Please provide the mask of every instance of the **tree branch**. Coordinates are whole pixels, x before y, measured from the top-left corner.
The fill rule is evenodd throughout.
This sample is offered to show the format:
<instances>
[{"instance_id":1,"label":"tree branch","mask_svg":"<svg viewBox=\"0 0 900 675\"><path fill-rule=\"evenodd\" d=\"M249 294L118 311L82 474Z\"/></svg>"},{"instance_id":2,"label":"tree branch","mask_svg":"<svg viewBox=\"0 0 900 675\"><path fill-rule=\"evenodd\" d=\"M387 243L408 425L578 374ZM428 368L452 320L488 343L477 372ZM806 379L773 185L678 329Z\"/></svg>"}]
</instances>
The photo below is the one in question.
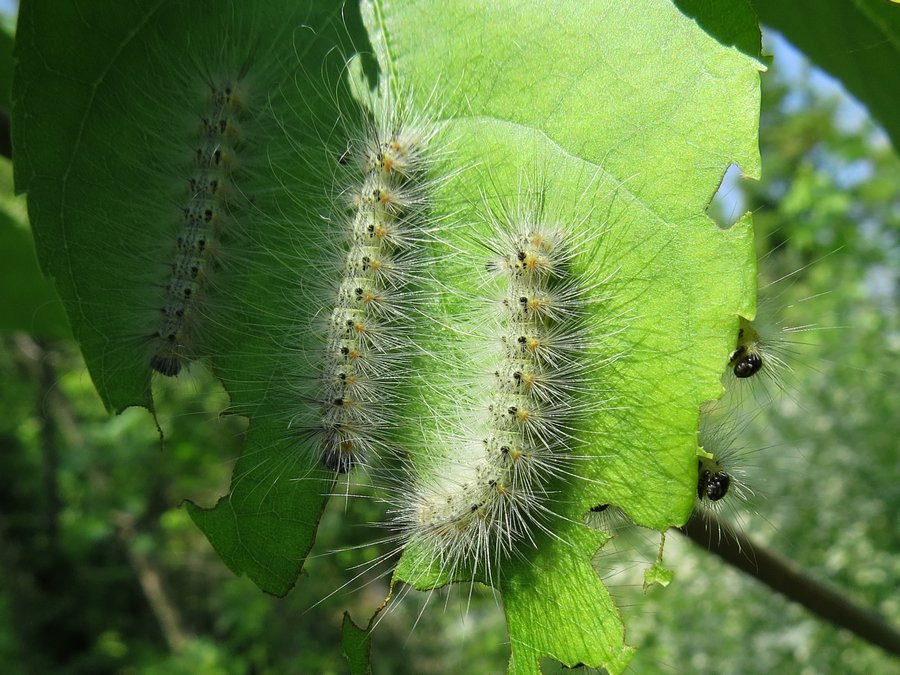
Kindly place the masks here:
<instances>
[{"instance_id":1,"label":"tree branch","mask_svg":"<svg viewBox=\"0 0 900 675\"><path fill-rule=\"evenodd\" d=\"M180 612L167 593L160 574L150 559L135 543L136 534L133 517L126 513L120 513L116 519L117 534L125 546L129 560L135 572L138 581L154 615L157 620L170 651L178 653L184 650L192 637L184 630Z\"/></svg>"},{"instance_id":2,"label":"tree branch","mask_svg":"<svg viewBox=\"0 0 900 675\"><path fill-rule=\"evenodd\" d=\"M677 530L703 548L717 555L729 564L750 575L791 600L800 604L821 618L838 627L847 629L866 641L896 655L900 655L900 633L877 613L858 605L840 593L810 577L804 570L722 523L711 513L695 510L689 522Z\"/></svg>"}]
</instances>

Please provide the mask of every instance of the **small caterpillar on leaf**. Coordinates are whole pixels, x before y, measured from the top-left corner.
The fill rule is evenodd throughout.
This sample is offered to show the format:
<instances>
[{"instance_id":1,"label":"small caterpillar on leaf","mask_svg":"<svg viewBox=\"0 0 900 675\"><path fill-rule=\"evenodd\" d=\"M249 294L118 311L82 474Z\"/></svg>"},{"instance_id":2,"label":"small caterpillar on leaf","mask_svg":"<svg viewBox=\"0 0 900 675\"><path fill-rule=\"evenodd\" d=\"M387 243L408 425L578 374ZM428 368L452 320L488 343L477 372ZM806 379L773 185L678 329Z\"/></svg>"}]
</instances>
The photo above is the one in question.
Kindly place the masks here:
<instances>
[{"instance_id":1,"label":"small caterpillar on leaf","mask_svg":"<svg viewBox=\"0 0 900 675\"><path fill-rule=\"evenodd\" d=\"M788 390L788 378L793 372L790 361L795 357L799 357L808 345L796 336L824 329L815 324L792 325L785 316L797 304L812 300L815 296L800 299L786 307L781 297L789 290L790 283L776 293L772 290L781 284L799 281L798 275L807 269L807 265L764 285L760 285L757 317L752 321L744 317L740 317L734 348L729 356L725 378L726 393L741 394L748 387L758 400L763 393L762 402L772 397L773 392L767 390L767 385L773 383L778 391Z\"/></svg>"}]
</instances>

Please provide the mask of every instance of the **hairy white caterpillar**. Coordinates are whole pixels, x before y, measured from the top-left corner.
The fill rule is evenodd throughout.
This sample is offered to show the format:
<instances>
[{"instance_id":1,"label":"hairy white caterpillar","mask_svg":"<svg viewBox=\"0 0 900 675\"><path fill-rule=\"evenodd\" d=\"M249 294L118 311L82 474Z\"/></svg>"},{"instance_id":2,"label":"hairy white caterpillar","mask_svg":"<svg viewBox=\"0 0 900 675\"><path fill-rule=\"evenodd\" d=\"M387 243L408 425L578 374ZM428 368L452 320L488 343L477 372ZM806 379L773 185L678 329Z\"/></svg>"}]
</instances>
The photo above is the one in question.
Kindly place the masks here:
<instances>
[{"instance_id":1,"label":"hairy white caterpillar","mask_svg":"<svg viewBox=\"0 0 900 675\"><path fill-rule=\"evenodd\" d=\"M752 322L741 316L735 349L729 357L728 367L731 375L739 381L759 375L771 379L778 384L783 371L790 368L782 357L787 343L785 337L792 329L782 327L770 332L764 338L765 330L760 323Z\"/></svg>"},{"instance_id":2,"label":"hairy white caterpillar","mask_svg":"<svg viewBox=\"0 0 900 675\"><path fill-rule=\"evenodd\" d=\"M801 358L811 345L797 336L824 329L820 326L810 323L791 324L797 310L802 309L799 316L808 317L811 304L804 304L820 296L814 294L790 302L792 286L801 280L802 273L816 263L810 263L766 283L759 282L757 315L753 321L740 316L734 350L729 355L724 376L725 396L722 400L702 406L698 438L704 451L698 455L698 500L701 505L715 507L717 502L737 493L737 498L746 502L752 493L743 480L739 461L748 453L737 448L740 434L746 432L753 414L749 418L739 411L745 389L749 387L759 405L771 402L773 394L766 385L773 384L778 392L787 392L794 372L790 361ZM768 258L768 253L760 262Z\"/></svg>"},{"instance_id":3,"label":"hairy white caterpillar","mask_svg":"<svg viewBox=\"0 0 900 675\"><path fill-rule=\"evenodd\" d=\"M364 137L352 140L337 162L349 169L342 197L348 204L348 213L335 219L345 230L340 273L332 293L333 303L322 309L327 318L323 339L320 380L316 400L319 407L318 418L310 429L318 438L325 468L343 474L379 450L396 443L390 433L398 424L397 404L409 367L417 301L422 297L418 282L427 271L428 206L430 185L428 181L429 145L436 132L434 125L412 117L402 107L380 100L364 129Z\"/></svg>"},{"instance_id":4,"label":"hairy white caterpillar","mask_svg":"<svg viewBox=\"0 0 900 675\"><path fill-rule=\"evenodd\" d=\"M554 516L553 501L566 498L556 493L560 479L573 477L571 462L584 456L592 434L584 429L586 419L603 410L603 402L587 388L610 358L598 348L595 308L603 301L600 284L587 282L576 264L579 256L589 256L597 234L584 236L580 221L565 223L545 205L545 189L534 189L518 203L484 207L487 237L480 245L484 257L473 259L467 254L454 261L461 275L482 276L471 294L462 299L462 315L448 319L442 340L447 347L446 367L447 381L431 383L446 406L429 411L438 421L419 454L420 462L412 469L414 484L402 487L403 497L395 500L394 519L407 548L420 553L426 566L437 565L450 579L464 571L490 580L502 563L524 543L534 544L539 533L551 533L547 521Z\"/></svg>"},{"instance_id":5,"label":"hairy white caterpillar","mask_svg":"<svg viewBox=\"0 0 900 675\"><path fill-rule=\"evenodd\" d=\"M167 376L176 376L191 357L191 322L197 321L196 308L213 264L223 224L228 218L228 195L234 188L230 185L231 169L236 162L235 155L242 141L239 129L242 116L247 115L239 78L210 84L206 109L198 121L192 172L186 179L187 195L181 210L182 230L176 238L175 258L171 265L171 274L165 288L159 328L151 336L157 344L149 363L155 371Z\"/></svg>"}]
</instances>

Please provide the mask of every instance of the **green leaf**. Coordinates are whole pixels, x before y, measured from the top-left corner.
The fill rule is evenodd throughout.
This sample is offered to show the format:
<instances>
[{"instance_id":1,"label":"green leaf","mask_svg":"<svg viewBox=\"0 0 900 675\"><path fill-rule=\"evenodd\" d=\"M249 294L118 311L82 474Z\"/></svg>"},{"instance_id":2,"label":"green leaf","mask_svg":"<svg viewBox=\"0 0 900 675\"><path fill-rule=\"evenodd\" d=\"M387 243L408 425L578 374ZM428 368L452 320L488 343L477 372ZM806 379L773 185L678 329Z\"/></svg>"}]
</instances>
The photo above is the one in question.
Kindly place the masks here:
<instances>
[{"instance_id":1,"label":"green leaf","mask_svg":"<svg viewBox=\"0 0 900 675\"><path fill-rule=\"evenodd\" d=\"M371 673L370 660L371 636L368 628L359 628L353 621L349 613L345 612L343 617L342 630L342 647L343 655L347 659L352 675L367 675Z\"/></svg>"},{"instance_id":2,"label":"green leaf","mask_svg":"<svg viewBox=\"0 0 900 675\"><path fill-rule=\"evenodd\" d=\"M881 123L891 138L894 147L900 149L900 117L896 114L900 105L900 69L896 66L900 60L900 5L886 0L799 0L787 3L776 0L751 0L761 22L780 32L818 66L840 80L849 92L867 107L871 115Z\"/></svg>"},{"instance_id":3,"label":"green leaf","mask_svg":"<svg viewBox=\"0 0 900 675\"><path fill-rule=\"evenodd\" d=\"M644 577L643 589L646 594L654 585L658 585L662 587L666 587L670 584L674 577L674 572L663 565L661 560L657 559L652 566L645 570Z\"/></svg>"},{"instance_id":4,"label":"green leaf","mask_svg":"<svg viewBox=\"0 0 900 675\"><path fill-rule=\"evenodd\" d=\"M446 234L453 248L478 256L473 240L491 234L480 207L494 193L514 203L524 183L545 185L555 213L584 218L585 232L603 231L600 253L582 271L598 281L614 271L612 299L602 307L603 319L623 317L605 345L610 354L624 354L616 364L614 410L591 421L604 440L589 452L601 461L578 463L579 480L568 479L551 535L536 533L533 547L523 544L490 578L503 595L512 649L511 672L536 672L542 656L621 672L630 655L619 617L589 561L602 540L580 524L589 506L607 502L623 508L638 524L660 529L686 521L696 494L696 429L699 403L720 396L720 376L734 343L738 316L754 313L755 263L749 217L727 230L718 229L704 214L727 165L737 162L748 176L758 176L758 62L717 41L672 6L601 2L580 4L535 2L500 3L446 2L438 13L425 5L385 1L368 5L370 30L382 67L399 89L414 91L423 107L437 86L455 163L476 168L454 174L442 189L438 206L448 214L461 210L468 228L463 235ZM434 551L407 549L394 577L424 590L452 580L435 563ZM744 46L758 44L758 31L745 10L737 13L730 40ZM412 457L425 474L434 469L425 449ZM438 278L453 279L450 269L442 269ZM437 396L428 405L447 407Z\"/></svg>"},{"instance_id":5,"label":"green leaf","mask_svg":"<svg viewBox=\"0 0 900 675\"><path fill-rule=\"evenodd\" d=\"M227 179L227 205L221 208L222 269L197 305L198 325L191 353L209 364L229 391L233 411L253 418L243 454L236 467L229 496L208 512L191 505L191 513L227 564L273 594L285 594L292 586L311 543L332 478L315 465L315 454L289 426L300 398L289 390L293 372L283 354L296 347L292 326L308 326L314 320L302 286L316 275L315 265L288 270L280 256L319 235L336 156L325 141L341 113L352 117L355 107L341 82L345 61L335 46L362 33L359 17L332 2L180 2L159 0L129 3L113 10L96 4L23 2L19 22L13 108L17 190L27 192L37 251L43 272L54 280L97 389L110 411L140 404L152 410L150 358L159 348L160 315L191 195L188 179L198 171L194 153L203 146L201 118L207 114L215 89L239 80L238 101L250 110L238 119L233 164Z\"/></svg>"}]
</instances>

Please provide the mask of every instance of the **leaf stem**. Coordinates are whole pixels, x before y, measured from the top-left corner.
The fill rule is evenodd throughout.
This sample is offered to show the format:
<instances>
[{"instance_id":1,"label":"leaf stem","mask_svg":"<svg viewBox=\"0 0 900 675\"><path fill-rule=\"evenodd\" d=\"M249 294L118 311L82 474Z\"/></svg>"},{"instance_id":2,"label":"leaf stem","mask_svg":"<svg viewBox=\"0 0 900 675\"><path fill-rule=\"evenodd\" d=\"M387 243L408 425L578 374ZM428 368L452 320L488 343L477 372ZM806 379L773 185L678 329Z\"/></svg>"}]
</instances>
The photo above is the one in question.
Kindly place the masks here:
<instances>
[{"instance_id":1,"label":"leaf stem","mask_svg":"<svg viewBox=\"0 0 900 675\"><path fill-rule=\"evenodd\" d=\"M711 513L695 510L689 522L678 531L703 548L707 549L731 565L755 578L791 600L800 604L821 618L838 627L847 629L862 639L895 655L900 655L900 632L877 613L854 602L844 595L812 578L809 573L790 561L776 554L720 521Z\"/></svg>"}]
</instances>

